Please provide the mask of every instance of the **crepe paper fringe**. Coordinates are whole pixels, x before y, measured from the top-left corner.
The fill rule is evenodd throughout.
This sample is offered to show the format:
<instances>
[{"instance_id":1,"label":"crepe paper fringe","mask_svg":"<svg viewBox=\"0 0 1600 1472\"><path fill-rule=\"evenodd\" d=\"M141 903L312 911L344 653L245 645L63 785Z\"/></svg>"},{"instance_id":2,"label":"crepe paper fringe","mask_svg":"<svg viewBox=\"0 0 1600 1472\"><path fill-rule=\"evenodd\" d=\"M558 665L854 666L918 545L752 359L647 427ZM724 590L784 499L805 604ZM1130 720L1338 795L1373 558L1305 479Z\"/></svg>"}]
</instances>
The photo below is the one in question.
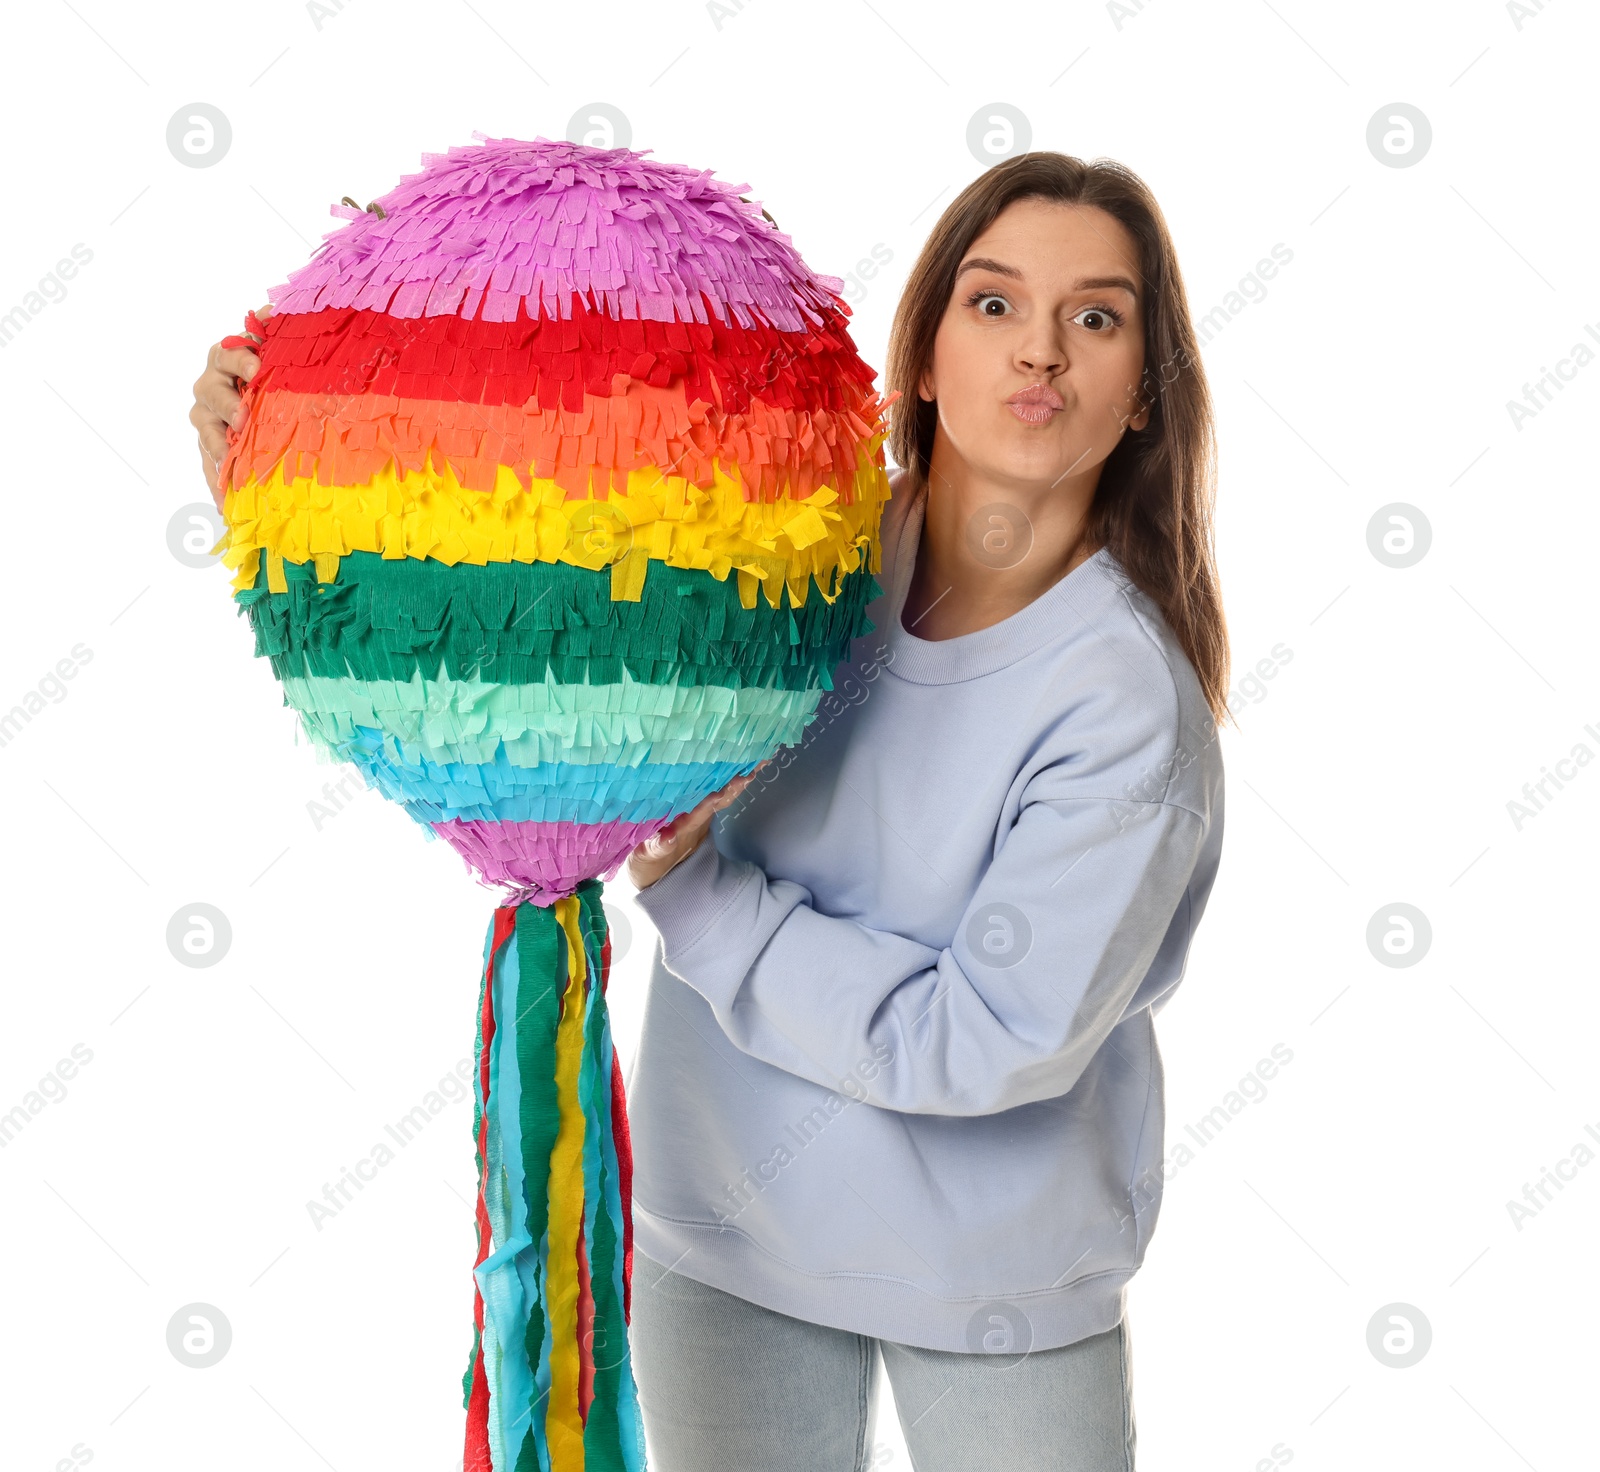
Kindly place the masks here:
<instances>
[{"instance_id":1,"label":"crepe paper fringe","mask_svg":"<svg viewBox=\"0 0 1600 1472\"><path fill-rule=\"evenodd\" d=\"M608 492L627 493L628 473L665 465L699 489L713 489L718 462L732 475L746 501L802 500L829 486L844 500L854 496L862 472L872 472L882 433L864 414L846 410L776 408L757 401L737 415L686 400L681 389L633 385L622 393L599 397L579 393L576 407L530 408L380 394L340 395L272 390L257 396L239 443L240 459L259 483L282 461L281 476L314 478L319 485L362 485L380 472L418 472L427 464L446 465L464 488L481 493L493 492L507 471L527 490L535 480L553 482L569 500L605 499Z\"/></svg>"},{"instance_id":2,"label":"crepe paper fringe","mask_svg":"<svg viewBox=\"0 0 1600 1472\"><path fill-rule=\"evenodd\" d=\"M474 1274L474 1337L462 1391L467 1418L463 1465L467 1472L644 1472L645 1450L627 1335L631 1301L631 1155L619 1064L612 1044L605 998L611 950L599 882L590 879L551 905L501 906L491 920L481 977L474 1079L474 1140L478 1171L478 1248Z\"/></svg>"},{"instance_id":3,"label":"crepe paper fringe","mask_svg":"<svg viewBox=\"0 0 1600 1472\"><path fill-rule=\"evenodd\" d=\"M253 585L262 552L266 552L270 589L282 561L316 561L321 581L334 580L340 556L356 551L457 563L560 561L593 571L610 569L612 600L637 600L651 560L710 572L720 580L738 569L742 596L753 603L759 583L774 606L785 583L795 603L805 601L810 580L825 588L834 575L855 571L876 535L889 490L886 472L875 466L856 471L848 501L828 485L801 499L782 496L771 502L747 502L738 482L717 464L711 489L704 490L653 466L626 472L626 492L572 500L554 481L534 479L526 490L503 465L494 492L464 488L448 464L438 469L430 456L422 470L381 469L365 484L324 486L306 476L283 481L280 465L267 478L227 491L222 512L227 529L216 545L224 565L237 569L235 590Z\"/></svg>"},{"instance_id":4,"label":"crepe paper fringe","mask_svg":"<svg viewBox=\"0 0 1600 1472\"><path fill-rule=\"evenodd\" d=\"M844 410L874 398L875 373L859 356L843 305L826 309L820 322L801 332L710 323L638 321L597 313L574 296L560 321L520 311L513 320L497 322L454 316L403 318L380 312L343 309L275 313L259 325L261 342L249 344L262 361L246 396L274 389L334 395L372 394L499 405L577 408L576 392L604 397L620 392L619 383L683 388L686 399L738 413L757 400L775 408Z\"/></svg>"},{"instance_id":5,"label":"crepe paper fringe","mask_svg":"<svg viewBox=\"0 0 1600 1472\"><path fill-rule=\"evenodd\" d=\"M637 603L611 601L604 576L561 563L458 565L354 553L342 559L338 581L319 585L313 565L285 563L286 592L269 593L264 568L253 586L234 595L253 625L256 654L270 659L274 675L411 681L415 676L522 686L554 680L563 685L638 683L772 687L788 690L832 689L832 671L849 657L851 642L876 628L864 610L883 590L873 573L863 568L841 578L830 602L815 597L796 607L744 606L736 586L696 571L658 564Z\"/></svg>"},{"instance_id":6,"label":"crepe paper fringe","mask_svg":"<svg viewBox=\"0 0 1600 1472\"><path fill-rule=\"evenodd\" d=\"M615 397L618 431L651 437L652 411L666 415L670 432L687 438L687 426L706 427L713 436L736 436L743 421L778 437L788 414L821 415L825 424L838 417L851 440L864 441L887 430L873 372L859 357L841 314L832 313L826 326L809 333L621 321L591 313L575 302L575 315L563 322L524 317L512 323L471 322L455 316L403 320L378 313L341 311L274 315L263 325L264 340L227 339L253 348L261 365L241 395L249 416L244 430L233 440L218 474L224 489L265 475L291 446L308 457L314 453L295 415L265 409L264 401L286 394L291 405L302 397L340 418L349 399L484 411L483 428L509 427L542 448L542 458L560 460L548 436L578 416L579 425ZM325 484L348 478L338 464L324 465L318 476ZM421 462L414 429L400 445ZM499 457L513 467L537 457L518 453ZM310 466L296 460L289 473L310 474Z\"/></svg>"},{"instance_id":7,"label":"crepe paper fringe","mask_svg":"<svg viewBox=\"0 0 1600 1472\"><path fill-rule=\"evenodd\" d=\"M478 820L451 820L433 825L432 833L457 852L483 887L502 890L508 897L544 905L575 891L587 877L611 881L632 849L661 830L670 819L659 818L646 822L613 822L588 825L554 822L497 822Z\"/></svg>"},{"instance_id":8,"label":"crepe paper fringe","mask_svg":"<svg viewBox=\"0 0 1600 1472\"><path fill-rule=\"evenodd\" d=\"M481 143L422 156L423 169L377 200L385 216L336 205L329 212L350 222L327 235L310 262L268 293L276 311L304 313L337 306L376 310L400 317L447 314L497 321L513 320L525 304L528 314L558 317L575 292L612 318L706 321L707 300L720 320L800 332L839 305L840 278L820 276L808 269L789 237L764 218L760 204L739 199L749 186L724 184L707 171L658 162L630 149L601 150L554 140L491 139L475 132Z\"/></svg>"},{"instance_id":9,"label":"crepe paper fringe","mask_svg":"<svg viewBox=\"0 0 1600 1472\"><path fill-rule=\"evenodd\" d=\"M337 748L338 754L362 771L365 781L425 825L452 819L593 824L616 821L646 822L675 816L754 768L769 754L767 749L744 753L741 760L718 763L650 763L635 765L546 763L536 766L513 766L501 751L493 763L408 763L381 732L359 727L355 739Z\"/></svg>"},{"instance_id":10,"label":"crepe paper fringe","mask_svg":"<svg viewBox=\"0 0 1600 1472\"><path fill-rule=\"evenodd\" d=\"M543 763L640 765L646 763L726 762L800 741L823 692L684 684L645 685L629 680L613 685L561 685L552 680L528 685L497 685L478 681L424 680L419 672L408 682L287 676L282 682L285 703L296 711L313 742L334 752L360 729L381 731L387 747L406 763L491 763L502 750L510 765L528 767Z\"/></svg>"}]
</instances>

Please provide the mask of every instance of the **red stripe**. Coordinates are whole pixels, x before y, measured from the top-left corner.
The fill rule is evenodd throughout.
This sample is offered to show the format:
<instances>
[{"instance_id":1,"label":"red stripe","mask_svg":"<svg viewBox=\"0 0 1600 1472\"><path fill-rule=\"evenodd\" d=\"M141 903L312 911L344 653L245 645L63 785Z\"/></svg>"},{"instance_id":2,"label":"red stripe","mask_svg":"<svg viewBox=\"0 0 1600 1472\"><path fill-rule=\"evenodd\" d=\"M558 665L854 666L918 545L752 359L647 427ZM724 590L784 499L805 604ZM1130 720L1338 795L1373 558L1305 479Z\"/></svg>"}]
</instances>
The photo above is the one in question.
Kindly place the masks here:
<instances>
[{"instance_id":1,"label":"red stripe","mask_svg":"<svg viewBox=\"0 0 1600 1472\"><path fill-rule=\"evenodd\" d=\"M623 1300L625 1323L631 1323L631 1275L633 1259L633 1228L631 1212L631 1189L632 1167L631 1142L620 1058L613 1048L612 1091L612 1123L613 1141L618 1162L619 1189L623 1230ZM608 926L602 944L602 993L607 989L611 960L611 934Z\"/></svg>"},{"instance_id":2,"label":"red stripe","mask_svg":"<svg viewBox=\"0 0 1600 1472\"><path fill-rule=\"evenodd\" d=\"M577 1252L579 1291L577 1330L580 1353L580 1371L578 1393L580 1420L586 1423L590 1405L593 1399L594 1365L593 1359L594 1309L591 1280L584 1233L580 1231L577 1238Z\"/></svg>"},{"instance_id":3,"label":"red stripe","mask_svg":"<svg viewBox=\"0 0 1600 1472\"><path fill-rule=\"evenodd\" d=\"M784 333L770 327L612 319L576 305L573 318L529 318L523 305L515 322L482 322L449 315L401 319L367 309L333 308L311 313L273 314L268 320L253 389L343 394L372 393L412 398L523 405L534 399L542 409L582 409L584 390L603 398L622 391L617 375L662 387L681 382L689 402L699 400L739 414L753 398L779 408L855 410L872 391L874 371L860 360L842 311L829 312L823 325L805 333Z\"/></svg>"},{"instance_id":4,"label":"red stripe","mask_svg":"<svg viewBox=\"0 0 1600 1472\"><path fill-rule=\"evenodd\" d=\"M483 1164L480 1169L476 1205L479 1250L473 1267L480 1265L490 1253L492 1233L486 1203L488 1109L491 1045L496 1028L493 1006L493 968L503 946L515 927L515 908L498 907L495 912L490 952L485 967L481 1024L483 1042L479 1060L480 1083L485 1106L478 1133L477 1152ZM474 1277L474 1319L480 1346L474 1356L463 1459L463 1472L493 1472L488 1432L489 1392L482 1358L481 1339L484 1323L484 1305Z\"/></svg>"},{"instance_id":5,"label":"red stripe","mask_svg":"<svg viewBox=\"0 0 1600 1472\"><path fill-rule=\"evenodd\" d=\"M586 1217L581 1218L576 1244L577 1272L579 1294L577 1309L577 1336L580 1355L578 1398L580 1420L586 1424L589 1406L593 1398L594 1365L593 1361L594 1305L590 1268L585 1237L587 1228ZM593 994L597 979L590 966L585 974L586 1012L596 1004ZM603 996L606 987L605 962L603 946L600 963L599 988ZM605 1209L603 1198L598 1204L599 1211Z\"/></svg>"},{"instance_id":6,"label":"red stripe","mask_svg":"<svg viewBox=\"0 0 1600 1472\"><path fill-rule=\"evenodd\" d=\"M618 1162L621 1209L624 1233L623 1277L625 1322L631 1323L631 1274L633 1262L633 1227L631 1213L631 1188L632 1168L631 1145L620 1059L613 1051L612 1092L613 1134Z\"/></svg>"}]
</instances>

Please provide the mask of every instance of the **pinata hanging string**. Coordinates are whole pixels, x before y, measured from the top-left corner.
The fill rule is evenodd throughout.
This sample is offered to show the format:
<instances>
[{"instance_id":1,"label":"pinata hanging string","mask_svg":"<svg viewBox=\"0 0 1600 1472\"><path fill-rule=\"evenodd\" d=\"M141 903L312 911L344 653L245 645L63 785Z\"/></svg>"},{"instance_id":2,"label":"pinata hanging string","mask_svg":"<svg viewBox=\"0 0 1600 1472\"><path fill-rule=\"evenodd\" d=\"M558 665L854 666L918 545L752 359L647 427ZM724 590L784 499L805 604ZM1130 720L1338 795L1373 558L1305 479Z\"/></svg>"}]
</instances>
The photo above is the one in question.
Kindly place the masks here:
<instances>
[{"instance_id":1,"label":"pinata hanging string","mask_svg":"<svg viewBox=\"0 0 1600 1472\"><path fill-rule=\"evenodd\" d=\"M364 208L366 212L374 213L381 219L386 219L386 213L381 206L374 202L369 202ZM355 199L347 195L342 197L340 203L358 209L362 208Z\"/></svg>"}]
</instances>

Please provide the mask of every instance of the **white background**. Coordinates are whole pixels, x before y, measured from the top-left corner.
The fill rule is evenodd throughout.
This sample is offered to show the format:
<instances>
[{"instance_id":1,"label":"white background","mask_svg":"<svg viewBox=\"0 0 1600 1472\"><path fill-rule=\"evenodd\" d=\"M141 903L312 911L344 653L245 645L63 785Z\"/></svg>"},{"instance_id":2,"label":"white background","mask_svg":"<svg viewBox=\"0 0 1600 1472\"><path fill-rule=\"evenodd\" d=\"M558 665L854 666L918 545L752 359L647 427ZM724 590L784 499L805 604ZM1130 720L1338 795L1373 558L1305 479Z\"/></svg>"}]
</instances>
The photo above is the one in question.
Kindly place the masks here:
<instances>
[{"instance_id":1,"label":"white background","mask_svg":"<svg viewBox=\"0 0 1600 1472\"><path fill-rule=\"evenodd\" d=\"M1600 325L1594 198L1596 13L1564 0L1517 24L1504 4L1161 0L970 7L903 0L752 1L720 21L689 0L563 7L355 0L319 22L290 0L203 7L44 0L5 22L8 227L0 236L0 312L20 303L77 243L93 258L0 349L7 458L0 710L10 709L80 643L92 656L0 754L6 946L0 1113L80 1044L93 1058L0 1153L4 1295L0 1465L35 1472L87 1459L102 1469L451 1469L459 1465L473 1257L471 1102L454 1103L319 1232L305 1206L470 1051L482 940L494 899L399 810L364 791L318 830L306 807L339 772L315 761L228 599L226 571L185 566L168 551L168 523L206 493L186 409L206 348L309 255L342 194L364 202L471 134L562 137L584 103L620 107L637 146L751 186L816 269L845 277L878 246L893 259L853 296L861 353L880 366L898 287L941 208L983 167L966 146L968 120L997 100L1028 116L1035 146L1127 162L1163 203L1197 317L1220 305L1276 243L1294 258L1204 349L1221 435L1220 555L1237 681L1280 643L1292 652L1224 737L1230 803L1223 866L1180 993L1161 1019L1171 1143L1278 1043L1294 1061L1170 1182L1159 1228L1130 1294L1141 1468L1244 1472L1289 1450L1298 1469L1591 1467L1597 1161L1518 1228L1505 1205L1600 1124L1590 904L1600 767L1588 766L1518 831L1506 804L1579 742L1600 755L1594 628L1596 363L1518 429L1505 405ZM620 875L608 893L635 936L610 985L619 1049L631 1055L652 935ZM167 1321L186 1303L214 1304L233 1326L229 1354L202 1372L167 1351ZM223 109L234 140L211 168L181 167L165 145L169 118L197 100ZM168 919L198 901L228 916L232 947L214 968L181 967L165 943ZM1396 901L1420 908L1434 937L1418 965L1382 966L1366 945L1368 919ZM1391 501L1420 508L1433 530L1427 556L1395 570L1368 551L1367 522ZM1420 163L1386 168L1367 147L1368 119L1397 101L1421 110L1434 138ZM1368 1320L1398 1301L1432 1324L1429 1353L1400 1370L1368 1350ZM882 1415L878 1466L908 1466L892 1415Z\"/></svg>"}]
</instances>

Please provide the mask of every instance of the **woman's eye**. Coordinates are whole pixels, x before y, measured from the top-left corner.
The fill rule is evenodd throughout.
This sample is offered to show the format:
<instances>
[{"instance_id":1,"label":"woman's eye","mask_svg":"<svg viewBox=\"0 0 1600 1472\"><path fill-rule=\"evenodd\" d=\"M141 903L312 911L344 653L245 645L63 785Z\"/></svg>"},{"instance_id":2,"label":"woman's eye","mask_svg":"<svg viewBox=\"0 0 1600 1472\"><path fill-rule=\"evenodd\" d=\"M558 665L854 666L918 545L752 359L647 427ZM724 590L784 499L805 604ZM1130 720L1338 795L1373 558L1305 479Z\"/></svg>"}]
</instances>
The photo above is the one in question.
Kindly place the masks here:
<instances>
[{"instance_id":1,"label":"woman's eye","mask_svg":"<svg viewBox=\"0 0 1600 1472\"><path fill-rule=\"evenodd\" d=\"M983 293L979 292L971 300L981 315L996 317L1004 316L1010 312L1010 305L1003 296L993 293Z\"/></svg>"},{"instance_id":2,"label":"woman's eye","mask_svg":"<svg viewBox=\"0 0 1600 1472\"><path fill-rule=\"evenodd\" d=\"M1102 333L1115 326L1121 325L1122 317L1109 308L1091 307L1079 312L1077 320L1090 319L1083 323L1097 333Z\"/></svg>"}]
</instances>

